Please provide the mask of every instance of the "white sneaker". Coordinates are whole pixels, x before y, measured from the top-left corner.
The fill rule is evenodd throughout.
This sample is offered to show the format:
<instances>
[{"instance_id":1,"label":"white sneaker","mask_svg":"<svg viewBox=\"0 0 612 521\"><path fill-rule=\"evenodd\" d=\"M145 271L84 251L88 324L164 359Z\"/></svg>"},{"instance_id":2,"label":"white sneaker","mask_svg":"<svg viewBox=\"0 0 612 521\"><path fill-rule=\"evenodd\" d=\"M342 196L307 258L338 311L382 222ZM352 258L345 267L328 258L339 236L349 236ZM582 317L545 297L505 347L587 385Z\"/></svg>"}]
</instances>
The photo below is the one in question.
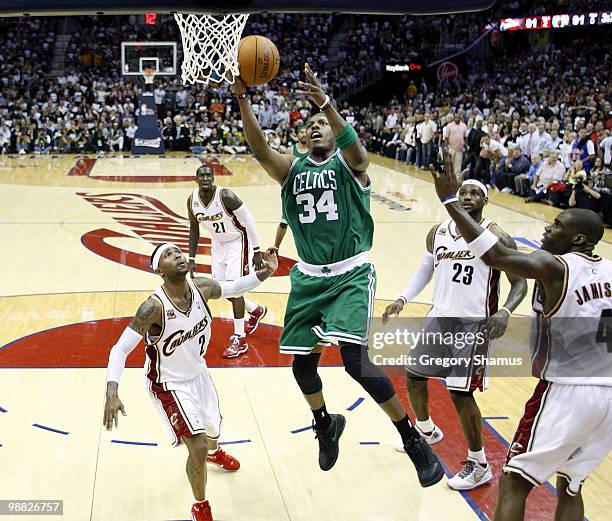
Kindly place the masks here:
<instances>
[{"instance_id":1,"label":"white sneaker","mask_svg":"<svg viewBox=\"0 0 612 521\"><path fill-rule=\"evenodd\" d=\"M434 430L428 435L424 434L419 428L418 426L414 426L424 440L430 445L433 445L443 440L444 436L443 431L440 430L437 425L434 425ZM403 441L399 437L394 446L395 450L399 452L405 452Z\"/></svg>"},{"instance_id":2,"label":"white sneaker","mask_svg":"<svg viewBox=\"0 0 612 521\"><path fill-rule=\"evenodd\" d=\"M511 193L512 191L513 190L509 187L506 187L501 190L502 193Z\"/></svg>"},{"instance_id":3,"label":"white sneaker","mask_svg":"<svg viewBox=\"0 0 612 521\"><path fill-rule=\"evenodd\" d=\"M457 473L456 475L449 479L447 483L448 487L454 490L470 490L485 484L492 480L492 474L490 466L487 464L485 468L475 460L470 458L468 458L462 470Z\"/></svg>"}]
</instances>

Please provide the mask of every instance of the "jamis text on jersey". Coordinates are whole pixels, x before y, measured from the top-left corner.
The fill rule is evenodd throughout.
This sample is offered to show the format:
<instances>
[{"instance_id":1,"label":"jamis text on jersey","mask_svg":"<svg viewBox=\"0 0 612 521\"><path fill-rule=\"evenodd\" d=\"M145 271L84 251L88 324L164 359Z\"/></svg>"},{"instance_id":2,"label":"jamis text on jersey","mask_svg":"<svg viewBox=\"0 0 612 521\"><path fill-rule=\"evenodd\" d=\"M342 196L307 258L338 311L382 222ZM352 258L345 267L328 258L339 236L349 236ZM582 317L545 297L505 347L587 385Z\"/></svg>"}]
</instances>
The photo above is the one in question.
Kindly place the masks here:
<instances>
[{"instance_id":1,"label":"jamis text on jersey","mask_svg":"<svg viewBox=\"0 0 612 521\"><path fill-rule=\"evenodd\" d=\"M600 298L610 298L612 295L612 285L609 281L604 283L598 282L583 286L580 288L575 290L576 301L580 306L589 301Z\"/></svg>"},{"instance_id":2,"label":"jamis text on jersey","mask_svg":"<svg viewBox=\"0 0 612 521\"><path fill-rule=\"evenodd\" d=\"M326 169L319 172L307 171L301 172L296 175L293 182L293 194L296 195L302 192L314 189L326 189L337 190L336 172L332 169Z\"/></svg>"},{"instance_id":3,"label":"jamis text on jersey","mask_svg":"<svg viewBox=\"0 0 612 521\"><path fill-rule=\"evenodd\" d=\"M461 260L465 259L470 260L475 258L470 250L450 251L444 246L441 246L436 249L435 255L435 259L437 263L443 260Z\"/></svg>"},{"instance_id":4,"label":"jamis text on jersey","mask_svg":"<svg viewBox=\"0 0 612 521\"><path fill-rule=\"evenodd\" d=\"M192 330L186 332L183 330L178 330L173 333L164 340L162 351L165 356L171 356L180 345L204 331L209 322L208 317L204 317L201 321L196 324Z\"/></svg>"},{"instance_id":5,"label":"jamis text on jersey","mask_svg":"<svg viewBox=\"0 0 612 521\"><path fill-rule=\"evenodd\" d=\"M223 212L219 212L219 213L212 215L197 214L195 218L199 221L197 222L212 221L217 221L223 219Z\"/></svg>"}]
</instances>

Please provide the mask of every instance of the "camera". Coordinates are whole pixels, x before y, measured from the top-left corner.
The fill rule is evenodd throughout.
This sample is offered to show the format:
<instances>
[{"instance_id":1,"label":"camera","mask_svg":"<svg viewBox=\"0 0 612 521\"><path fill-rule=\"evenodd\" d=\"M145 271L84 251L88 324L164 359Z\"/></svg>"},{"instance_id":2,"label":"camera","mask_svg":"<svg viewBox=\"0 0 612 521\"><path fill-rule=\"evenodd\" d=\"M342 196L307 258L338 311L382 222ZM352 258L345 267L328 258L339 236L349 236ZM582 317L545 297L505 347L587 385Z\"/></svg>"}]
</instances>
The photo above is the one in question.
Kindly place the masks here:
<instances>
[{"instance_id":1,"label":"camera","mask_svg":"<svg viewBox=\"0 0 612 521\"><path fill-rule=\"evenodd\" d=\"M436 155L436 157L433 162L433 165L435 169L438 173L445 173L444 151L443 147L440 146Z\"/></svg>"},{"instance_id":2,"label":"camera","mask_svg":"<svg viewBox=\"0 0 612 521\"><path fill-rule=\"evenodd\" d=\"M582 180L580 180L575 183L574 187L576 191L583 191L584 189L584 184Z\"/></svg>"}]
</instances>

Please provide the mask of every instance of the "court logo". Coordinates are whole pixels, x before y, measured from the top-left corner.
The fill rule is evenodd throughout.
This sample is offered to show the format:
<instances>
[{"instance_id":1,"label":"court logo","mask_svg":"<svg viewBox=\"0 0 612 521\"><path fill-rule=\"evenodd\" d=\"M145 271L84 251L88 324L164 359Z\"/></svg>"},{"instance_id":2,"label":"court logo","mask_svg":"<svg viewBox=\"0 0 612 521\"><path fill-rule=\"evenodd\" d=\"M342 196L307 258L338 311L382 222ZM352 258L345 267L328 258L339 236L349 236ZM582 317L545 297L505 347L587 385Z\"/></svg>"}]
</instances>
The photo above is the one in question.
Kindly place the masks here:
<instances>
[{"instance_id":1,"label":"court logo","mask_svg":"<svg viewBox=\"0 0 612 521\"><path fill-rule=\"evenodd\" d=\"M176 213L161 201L153 197L135 193L117 192L99 193L77 192L76 195L111 218L116 226L95 229L84 234L81 238L82 245L92 252L108 260L143 271L152 272L150 265L150 254L157 245L169 242L176 244L185 252L189 251L189 222L187 218ZM206 237L200 237L196 253L201 257L211 256L211 240ZM279 257L279 268L274 276L287 276L295 261L285 257ZM211 263L198 263L195 270L199 273L211 274Z\"/></svg>"}]
</instances>

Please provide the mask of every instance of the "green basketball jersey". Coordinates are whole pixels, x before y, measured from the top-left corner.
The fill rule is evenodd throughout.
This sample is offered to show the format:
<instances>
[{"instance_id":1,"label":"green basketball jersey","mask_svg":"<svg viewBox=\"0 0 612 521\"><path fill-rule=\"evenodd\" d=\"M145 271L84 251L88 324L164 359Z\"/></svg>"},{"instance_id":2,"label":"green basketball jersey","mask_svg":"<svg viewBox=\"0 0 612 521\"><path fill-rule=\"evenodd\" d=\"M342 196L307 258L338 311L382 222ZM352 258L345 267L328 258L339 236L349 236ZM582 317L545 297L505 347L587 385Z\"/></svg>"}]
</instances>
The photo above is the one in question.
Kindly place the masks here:
<instances>
[{"instance_id":1,"label":"green basketball jersey","mask_svg":"<svg viewBox=\"0 0 612 521\"><path fill-rule=\"evenodd\" d=\"M303 153L298 150L297 143L292 144L292 155L298 159L302 159L306 158L309 154L309 152Z\"/></svg>"},{"instance_id":2,"label":"green basketball jersey","mask_svg":"<svg viewBox=\"0 0 612 521\"><path fill-rule=\"evenodd\" d=\"M322 163L317 163L310 157L294 160L281 192L283 214L292 230L299 258L308 264L323 265L339 262L371 249L374 225L370 212L370 186L363 188L338 150L332 156Z\"/></svg>"}]
</instances>

